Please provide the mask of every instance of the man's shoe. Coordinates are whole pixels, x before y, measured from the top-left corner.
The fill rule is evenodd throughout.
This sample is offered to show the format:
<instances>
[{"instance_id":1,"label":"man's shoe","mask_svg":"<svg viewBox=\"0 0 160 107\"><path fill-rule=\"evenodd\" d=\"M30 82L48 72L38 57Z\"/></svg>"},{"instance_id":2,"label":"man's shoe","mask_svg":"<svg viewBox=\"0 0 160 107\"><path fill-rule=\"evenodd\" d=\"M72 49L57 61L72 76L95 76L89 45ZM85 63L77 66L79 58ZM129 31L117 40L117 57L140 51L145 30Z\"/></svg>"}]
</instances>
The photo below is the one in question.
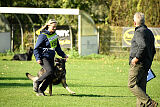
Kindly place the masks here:
<instances>
[{"instance_id":1,"label":"man's shoe","mask_svg":"<svg viewBox=\"0 0 160 107\"><path fill-rule=\"evenodd\" d=\"M39 86L37 82L38 81L33 81L33 90L36 92L38 92L38 88Z\"/></svg>"},{"instance_id":2,"label":"man's shoe","mask_svg":"<svg viewBox=\"0 0 160 107\"><path fill-rule=\"evenodd\" d=\"M45 92L40 92L35 95L39 96L47 96L43 93Z\"/></svg>"}]
</instances>

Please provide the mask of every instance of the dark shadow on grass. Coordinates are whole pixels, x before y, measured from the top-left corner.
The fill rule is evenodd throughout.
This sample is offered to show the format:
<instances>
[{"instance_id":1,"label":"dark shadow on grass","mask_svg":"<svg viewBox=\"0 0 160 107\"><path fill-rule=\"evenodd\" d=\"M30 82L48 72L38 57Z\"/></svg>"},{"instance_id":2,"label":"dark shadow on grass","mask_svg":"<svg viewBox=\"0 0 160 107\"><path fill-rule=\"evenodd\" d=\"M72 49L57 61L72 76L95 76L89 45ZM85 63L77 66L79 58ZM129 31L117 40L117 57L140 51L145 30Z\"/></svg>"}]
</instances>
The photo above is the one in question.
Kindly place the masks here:
<instances>
[{"instance_id":1,"label":"dark shadow on grass","mask_svg":"<svg viewBox=\"0 0 160 107\"><path fill-rule=\"evenodd\" d=\"M20 86L25 87L33 86L32 85L32 83L16 83L14 82L10 83L6 82L8 83L5 82L4 83L0 83L0 88L5 87L22 87ZM30 80L26 77L0 77L0 81L3 80L7 80L9 81L12 80L10 81L15 80L21 81L22 79L22 81L25 80Z\"/></svg>"},{"instance_id":2,"label":"dark shadow on grass","mask_svg":"<svg viewBox=\"0 0 160 107\"><path fill-rule=\"evenodd\" d=\"M32 83L0 83L0 88L9 87L9 88L14 87L28 87L32 86Z\"/></svg>"},{"instance_id":3,"label":"dark shadow on grass","mask_svg":"<svg viewBox=\"0 0 160 107\"><path fill-rule=\"evenodd\" d=\"M26 77L0 77L0 80L28 80L28 78Z\"/></svg>"},{"instance_id":4,"label":"dark shadow on grass","mask_svg":"<svg viewBox=\"0 0 160 107\"><path fill-rule=\"evenodd\" d=\"M85 85L79 84L67 84L71 87L105 87L103 88L108 87L113 87L117 88L122 87L127 87L127 84L126 86L124 85L125 86L112 85L95 85L97 84L93 85L87 85L83 84Z\"/></svg>"},{"instance_id":5,"label":"dark shadow on grass","mask_svg":"<svg viewBox=\"0 0 160 107\"><path fill-rule=\"evenodd\" d=\"M110 95L102 95L88 94L73 94L75 95L67 94L56 94L54 95L53 93L53 96L66 96L79 97L106 97L119 98L124 98L127 97L125 98L131 97L135 97L133 96L116 96L112 95L114 96Z\"/></svg>"}]
</instances>

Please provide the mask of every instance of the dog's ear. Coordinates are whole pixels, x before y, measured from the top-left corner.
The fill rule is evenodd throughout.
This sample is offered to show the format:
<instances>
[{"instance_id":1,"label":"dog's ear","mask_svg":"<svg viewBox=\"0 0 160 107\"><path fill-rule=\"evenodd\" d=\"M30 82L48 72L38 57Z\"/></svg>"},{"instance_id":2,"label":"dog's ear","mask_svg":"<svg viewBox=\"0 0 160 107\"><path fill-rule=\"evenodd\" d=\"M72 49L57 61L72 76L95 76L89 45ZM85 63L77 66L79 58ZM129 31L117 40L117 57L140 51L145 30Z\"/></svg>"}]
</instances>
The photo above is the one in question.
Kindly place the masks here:
<instances>
[{"instance_id":1,"label":"dog's ear","mask_svg":"<svg viewBox=\"0 0 160 107\"><path fill-rule=\"evenodd\" d=\"M33 54L33 50L30 46L30 49L28 51L29 54Z\"/></svg>"},{"instance_id":2,"label":"dog's ear","mask_svg":"<svg viewBox=\"0 0 160 107\"><path fill-rule=\"evenodd\" d=\"M31 46L30 49L31 50L33 50Z\"/></svg>"},{"instance_id":3,"label":"dog's ear","mask_svg":"<svg viewBox=\"0 0 160 107\"><path fill-rule=\"evenodd\" d=\"M31 46L29 50L31 52L33 52L33 48Z\"/></svg>"}]
</instances>

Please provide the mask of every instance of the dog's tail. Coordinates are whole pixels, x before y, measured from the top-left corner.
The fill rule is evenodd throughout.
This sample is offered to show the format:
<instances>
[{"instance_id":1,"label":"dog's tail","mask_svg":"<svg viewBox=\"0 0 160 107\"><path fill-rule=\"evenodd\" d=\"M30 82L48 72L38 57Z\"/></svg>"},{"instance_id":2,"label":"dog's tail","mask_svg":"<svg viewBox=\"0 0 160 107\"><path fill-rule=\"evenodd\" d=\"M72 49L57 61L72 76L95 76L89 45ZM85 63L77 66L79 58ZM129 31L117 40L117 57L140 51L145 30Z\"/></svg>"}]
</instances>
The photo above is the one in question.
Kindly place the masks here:
<instances>
[{"instance_id":1,"label":"dog's tail","mask_svg":"<svg viewBox=\"0 0 160 107\"><path fill-rule=\"evenodd\" d=\"M28 78L33 81L35 81L39 78L35 76L34 76L29 73L26 73L27 78Z\"/></svg>"}]
</instances>

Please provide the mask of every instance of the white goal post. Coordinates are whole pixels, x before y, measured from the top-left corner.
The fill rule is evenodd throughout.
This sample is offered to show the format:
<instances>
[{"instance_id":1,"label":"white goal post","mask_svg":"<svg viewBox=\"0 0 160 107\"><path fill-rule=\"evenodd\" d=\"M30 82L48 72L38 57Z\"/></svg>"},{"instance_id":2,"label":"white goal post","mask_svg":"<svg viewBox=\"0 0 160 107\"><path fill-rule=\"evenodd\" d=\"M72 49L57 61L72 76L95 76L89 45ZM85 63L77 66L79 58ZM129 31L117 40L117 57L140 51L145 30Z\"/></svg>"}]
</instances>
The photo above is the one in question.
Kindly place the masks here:
<instances>
[{"instance_id":1,"label":"white goal post","mask_svg":"<svg viewBox=\"0 0 160 107\"><path fill-rule=\"evenodd\" d=\"M89 48L83 51L84 52L89 50L89 52L85 54L86 53L82 53L82 45L84 45L80 42L82 42L82 36L84 33L82 25L84 26L83 21L82 23L82 16L86 17L84 18L83 18L84 20L88 19L87 20L86 22L90 21L90 23L91 26L89 26L88 31L89 32L92 30L94 30L94 35L97 35L97 30L92 19L89 17L90 16L83 13L85 12L78 10L80 9L71 9L55 8L34 8L18 7L0 7L0 13L17 14L49 14L66 15L77 15L78 17L78 49L79 55L86 55L94 53L98 53L98 48L97 44L100 44L94 39L92 39L96 41L96 47L93 52L90 48ZM34 42L35 40L35 34L34 36ZM23 45L23 40L21 44ZM87 45L86 42L84 46ZM89 24L89 23L85 23L85 24ZM35 41L34 44L35 46ZM91 46L90 43L89 45ZM93 25L93 29L92 27ZM86 30L85 32L87 32ZM22 36L24 35L20 35ZM22 38L24 37L20 37ZM94 46L95 48L95 45ZM23 49L23 46L22 47Z\"/></svg>"}]
</instances>

